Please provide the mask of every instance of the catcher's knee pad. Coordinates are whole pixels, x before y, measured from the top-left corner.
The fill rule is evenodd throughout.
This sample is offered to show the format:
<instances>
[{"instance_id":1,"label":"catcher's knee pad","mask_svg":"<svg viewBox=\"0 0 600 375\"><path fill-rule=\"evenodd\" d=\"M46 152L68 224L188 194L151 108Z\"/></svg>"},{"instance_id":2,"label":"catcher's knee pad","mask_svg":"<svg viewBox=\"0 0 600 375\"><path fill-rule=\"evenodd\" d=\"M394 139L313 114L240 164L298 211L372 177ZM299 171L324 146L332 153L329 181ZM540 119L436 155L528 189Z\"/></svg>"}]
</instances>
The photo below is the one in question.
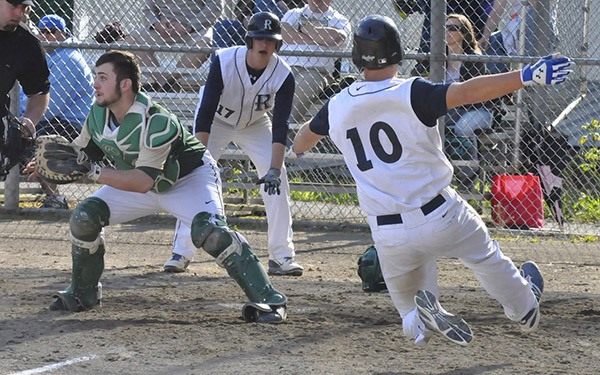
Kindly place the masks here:
<instances>
[{"instance_id":1,"label":"catcher's knee pad","mask_svg":"<svg viewBox=\"0 0 600 375\"><path fill-rule=\"evenodd\" d=\"M223 261L233 253L241 253L241 241L234 231L228 228L226 223L223 217L219 215L213 215L207 212L201 212L194 217L191 227L191 235L194 245L199 248L202 247L205 251L216 259L217 264L223 267Z\"/></svg>"},{"instance_id":2,"label":"catcher's knee pad","mask_svg":"<svg viewBox=\"0 0 600 375\"><path fill-rule=\"evenodd\" d=\"M103 242L103 237L101 233L104 226L108 225L108 221L110 216L110 211L108 205L101 199L95 197L91 197L86 199L75 208L70 218L70 239L73 245L89 250L89 254L93 254Z\"/></svg>"}]
</instances>

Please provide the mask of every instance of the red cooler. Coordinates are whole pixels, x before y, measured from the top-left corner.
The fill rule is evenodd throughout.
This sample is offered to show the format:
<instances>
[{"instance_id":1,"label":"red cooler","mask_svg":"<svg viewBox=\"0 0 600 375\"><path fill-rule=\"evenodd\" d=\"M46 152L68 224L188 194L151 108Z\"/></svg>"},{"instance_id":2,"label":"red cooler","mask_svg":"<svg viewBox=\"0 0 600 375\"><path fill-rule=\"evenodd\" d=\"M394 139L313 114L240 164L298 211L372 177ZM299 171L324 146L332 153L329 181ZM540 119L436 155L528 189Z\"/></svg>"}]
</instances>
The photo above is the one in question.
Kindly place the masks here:
<instances>
[{"instance_id":1,"label":"red cooler","mask_svg":"<svg viewBox=\"0 0 600 375\"><path fill-rule=\"evenodd\" d=\"M497 226L504 227L533 228L540 228L544 226L543 195L539 177L531 174L526 175L498 175L493 177L492 182L492 219Z\"/></svg>"}]
</instances>

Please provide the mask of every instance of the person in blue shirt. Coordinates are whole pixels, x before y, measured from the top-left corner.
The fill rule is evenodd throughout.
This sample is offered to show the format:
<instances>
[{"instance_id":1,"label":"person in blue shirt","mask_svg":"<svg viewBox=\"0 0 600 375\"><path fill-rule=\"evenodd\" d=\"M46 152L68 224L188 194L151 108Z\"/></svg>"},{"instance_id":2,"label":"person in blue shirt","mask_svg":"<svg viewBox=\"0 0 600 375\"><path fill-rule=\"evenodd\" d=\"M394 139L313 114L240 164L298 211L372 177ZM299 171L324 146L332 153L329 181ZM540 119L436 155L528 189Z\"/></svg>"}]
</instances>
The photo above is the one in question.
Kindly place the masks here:
<instances>
[{"instance_id":1,"label":"person in blue shirt","mask_svg":"<svg viewBox=\"0 0 600 375\"><path fill-rule=\"evenodd\" d=\"M254 14L254 1L250 0L239 0L236 4L234 10L235 18L220 20L214 25L213 41L213 45L222 48L232 47L236 45L245 45L246 28L250 17Z\"/></svg>"},{"instance_id":2,"label":"person in blue shirt","mask_svg":"<svg viewBox=\"0 0 600 375\"><path fill-rule=\"evenodd\" d=\"M70 140L74 139L80 131L93 102L94 91L93 86L93 73L79 50L68 48L58 48L46 46L46 57L50 73L50 103L37 127L36 135L59 134ZM40 31L38 38L43 42L68 42L74 40L67 29L65 20L60 16L52 14L44 16L37 25ZM42 208L69 208L65 198L59 195L56 185L41 181L42 189L46 195ZM27 98L22 92L21 97L21 111L25 108Z\"/></svg>"}]
</instances>

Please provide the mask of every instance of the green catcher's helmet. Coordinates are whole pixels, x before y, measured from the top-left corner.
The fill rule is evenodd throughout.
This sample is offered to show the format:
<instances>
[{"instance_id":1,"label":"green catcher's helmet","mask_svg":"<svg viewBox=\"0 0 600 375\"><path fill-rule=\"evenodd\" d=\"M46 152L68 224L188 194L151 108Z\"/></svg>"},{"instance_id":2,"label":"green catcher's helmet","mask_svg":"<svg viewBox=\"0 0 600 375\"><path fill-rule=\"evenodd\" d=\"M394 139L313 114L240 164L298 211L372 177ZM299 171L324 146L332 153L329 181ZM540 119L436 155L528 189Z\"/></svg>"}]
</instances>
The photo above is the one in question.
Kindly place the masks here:
<instances>
[{"instance_id":1,"label":"green catcher's helmet","mask_svg":"<svg viewBox=\"0 0 600 375\"><path fill-rule=\"evenodd\" d=\"M377 292L388 289L383 278L376 249L374 246L370 246L358 260L358 274L362 281L362 289L366 292Z\"/></svg>"}]
</instances>

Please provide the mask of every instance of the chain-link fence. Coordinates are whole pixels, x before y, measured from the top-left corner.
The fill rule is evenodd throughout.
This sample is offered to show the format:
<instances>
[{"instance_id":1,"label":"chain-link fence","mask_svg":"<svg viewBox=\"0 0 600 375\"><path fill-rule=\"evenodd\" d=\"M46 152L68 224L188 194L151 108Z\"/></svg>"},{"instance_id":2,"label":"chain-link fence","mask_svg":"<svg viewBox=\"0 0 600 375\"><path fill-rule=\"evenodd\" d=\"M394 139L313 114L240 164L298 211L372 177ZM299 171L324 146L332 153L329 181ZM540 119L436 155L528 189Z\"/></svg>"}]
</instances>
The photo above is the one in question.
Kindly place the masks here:
<instances>
[{"instance_id":1,"label":"chain-link fence","mask_svg":"<svg viewBox=\"0 0 600 375\"><path fill-rule=\"evenodd\" d=\"M200 88L205 82L210 67L209 56L218 48L243 44L248 17L259 10L270 10L282 18L284 42L279 54L289 62L296 77L296 91L289 138L332 96L361 76L350 59L352 29L362 17L374 13L390 16L400 28L405 54L399 73L403 77L422 75L436 82L461 81L480 74L504 72L535 61L542 56L558 51L576 61L575 73L562 86L525 89L491 102L455 109L442 119L447 154L455 166L455 186L498 227L560 229L583 235L598 235L600 218L599 131L595 109L600 96L600 26L589 18L600 11L600 0L538 0L424 1L376 0L369 2L334 0L284 1L265 0L232 2L179 0L173 1L142 1L40 0L28 23L46 47L53 81L51 98L57 110L44 116L43 123L61 134L80 127L93 95L91 72L95 61L106 49L132 50L142 62L142 89L173 112L187 126L192 126ZM295 219L363 222L363 216L357 204L354 183L333 143L324 141L302 158L286 161L292 189L292 211ZM226 187L232 216L237 211L255 213L261 208L253 204L258 195L253 180L257 175L250 161L235 145L231 145L220 160L227 177ZM27 182L15 172L2 185L6 208L40 207L49 191L37 182ZM67 198L71 208L98 187L90 184L71 184L53 192ZM65 19L65 27L42 21L47 14L57 14ZM46 207L62 207L64 202L46 202Z\"/></svg>"}]
</instances>

